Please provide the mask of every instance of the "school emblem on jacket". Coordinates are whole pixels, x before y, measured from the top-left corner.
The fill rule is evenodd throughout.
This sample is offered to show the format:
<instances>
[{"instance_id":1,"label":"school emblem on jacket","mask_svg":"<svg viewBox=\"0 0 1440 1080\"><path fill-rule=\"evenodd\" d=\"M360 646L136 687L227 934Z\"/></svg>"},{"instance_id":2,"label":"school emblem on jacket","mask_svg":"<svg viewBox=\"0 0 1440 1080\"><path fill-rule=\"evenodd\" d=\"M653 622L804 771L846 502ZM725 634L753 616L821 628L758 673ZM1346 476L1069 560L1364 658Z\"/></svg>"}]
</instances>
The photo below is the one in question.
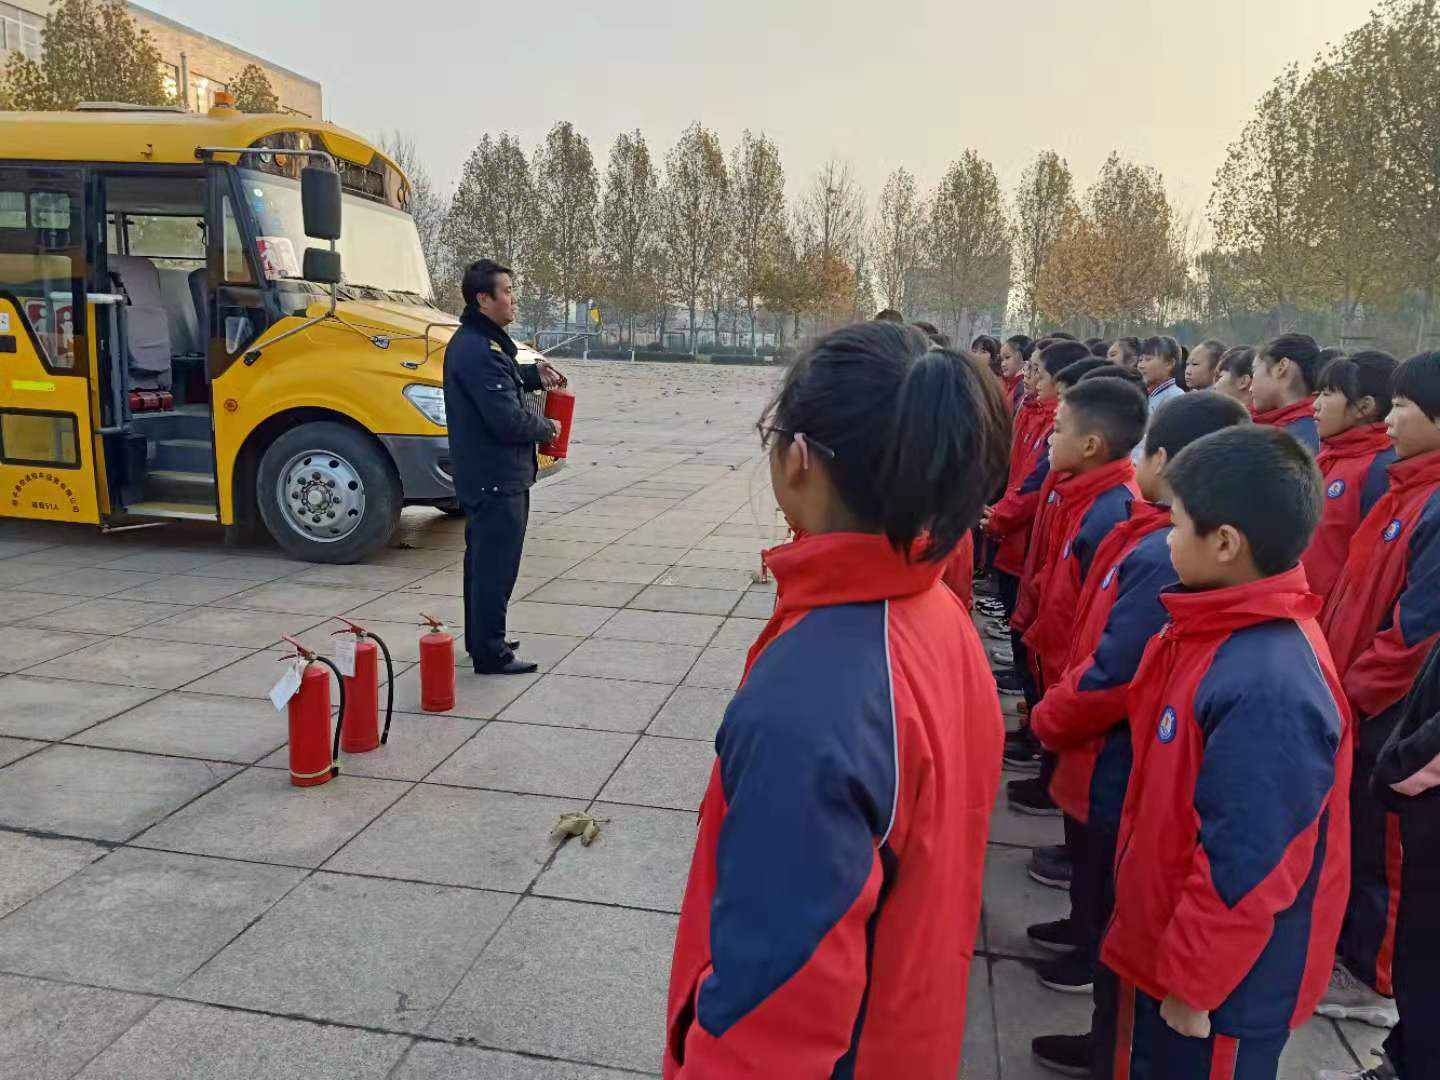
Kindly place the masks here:
<instances>
[{"instance_id":1,"label":"school emblem on jacket","mask_svg":"<svg viewBox=\"0 0 1440 1080\"><path fill-rule=\"evenodd\" d=\"M1328 498L1333 499L1339 498L1346 491L1346 485L1344 479L1337 479L1328 486L1327 493Z\"/></svg>"},{"instance_id":2,"label":"school emblem on jacket","mask_svg":"<svg viewBox=\"0 0 1440 1080\"><path fill-rule=\"evenodd\" d=\"M1105 590L1109 588L1113 582L1118 572L1118 563L1109 569L1103 578L1101 584L1101 589Z\"/></svg>"},{"instance_id":3,"label":"school emblem on jacket","mask_svg":"<svg viewBox=\"0 0 1440 1080\"><path fill-rule=\"evenodd\" d=\"M1062 549L1062 561L1066 560L1070 557L1072 545L1071 541L1067 540Z\"/></svg>"},{"instance_id":4,"label":"school emblem on jacket","mask_svg":"<svg viewBox=\"0 0 1440 1080\"><path fill-rule=\"evenodd\" d=\"M1047 497L1047 505L1053 504L1056 502L1058 497L1056 492L1052 490Z\"/></svg>"},{"instance_id":5,"label":"school emblem on jacket","mask_svg":"<svg viewBox=\"0 0 1440 1080\"><path fill-rule=\"evenodd\" d=\"M1382 535L1385 542L1393 542L1400 534L1402 530L1402 522L1398 519L1394 519L1389 524Z\"/></svg>"},{"instance_id":6,"label":"school emblem on jacket","mask_svg":"<svg viewBox=\"0 0 1440 1080\"><path fill-rule=\"evenodd\" d=\"M1173 707L1167 706L1162 713L1158 723L1157 736L1161 743L1170 743L1174 739L1177 732L1178 717Z\"/></svg>"}]
</instances>

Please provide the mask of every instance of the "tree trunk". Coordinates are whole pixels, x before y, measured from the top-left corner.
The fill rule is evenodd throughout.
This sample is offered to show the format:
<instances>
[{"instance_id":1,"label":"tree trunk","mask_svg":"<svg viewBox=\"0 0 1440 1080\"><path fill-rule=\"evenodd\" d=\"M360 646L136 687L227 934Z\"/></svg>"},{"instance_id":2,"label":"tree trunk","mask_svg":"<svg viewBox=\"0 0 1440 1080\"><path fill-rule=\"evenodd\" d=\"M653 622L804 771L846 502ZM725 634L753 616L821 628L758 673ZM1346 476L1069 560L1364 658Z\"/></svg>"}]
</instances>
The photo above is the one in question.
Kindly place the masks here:
<instances>
[{"instance_id":1,"label":"tree trunk","mask_svg":"<svg viewBox=\"0 0 1440 1080\"><path fill-rule=\"evenodd\" d=\"M755 308L753 296L749 300L747 307L750 329L750 343L752 355L754 354L756 347L756 339Z\"/></svg>"},{"instance_id":2,"label":"tree trunk","mask_svg":"<svg viewBox=\"0 0 1440 1080\"><path fill-rule=\"evenodd\" d=\"M692 295L689 305L688 310L689 321L688 326L689 348L690 355L695 356L697 344L696 321L696 314L697 308L694 296Z\"/></svg>"}]
</instances>

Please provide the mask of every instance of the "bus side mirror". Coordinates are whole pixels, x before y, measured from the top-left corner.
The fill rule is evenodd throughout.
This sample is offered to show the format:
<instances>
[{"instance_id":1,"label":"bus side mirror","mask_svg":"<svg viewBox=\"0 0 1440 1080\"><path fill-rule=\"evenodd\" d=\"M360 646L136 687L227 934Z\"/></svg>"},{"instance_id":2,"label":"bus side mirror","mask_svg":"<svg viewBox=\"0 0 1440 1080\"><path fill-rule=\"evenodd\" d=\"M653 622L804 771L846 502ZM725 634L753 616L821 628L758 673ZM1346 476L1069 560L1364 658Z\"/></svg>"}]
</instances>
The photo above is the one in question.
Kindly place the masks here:
<instances>
[{"instance_id":1,"label":"bus side mirror","mask_svg":"<svg viewBox=\"0 0 1440 1080\"><path fill-rule=\"evenodd\" d=\"M321 284L337 285L342 283L341 258L339 252L311 247L304 250L302 275L305 280Z\"/></svg>"},{"instance_id":2,"label":"bus side mirror","mask_svg":"<svg viewBox=\"0 0 1440 1080\"><path fill-rule=\"evenodd\" d=\"M301 182L303 225L306 235L311 238L331 241L338 240L341 235L341 184L338 172L313 166L302 169Z\"/></svg>"}]
</instances>

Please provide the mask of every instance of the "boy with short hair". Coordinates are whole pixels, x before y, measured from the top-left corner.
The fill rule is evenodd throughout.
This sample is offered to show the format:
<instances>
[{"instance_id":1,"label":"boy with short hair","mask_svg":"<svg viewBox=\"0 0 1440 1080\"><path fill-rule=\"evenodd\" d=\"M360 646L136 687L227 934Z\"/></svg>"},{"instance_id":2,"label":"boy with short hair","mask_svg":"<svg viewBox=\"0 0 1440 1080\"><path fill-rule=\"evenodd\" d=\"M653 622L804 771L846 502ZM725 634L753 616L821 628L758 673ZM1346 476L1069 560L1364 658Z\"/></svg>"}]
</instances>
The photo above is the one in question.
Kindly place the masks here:
<instances>
[{"instance_id":1,"label":"boy with short hair","mask_svg":"<svg viewBox=\"0 0 1440 1080\"><path fill-rule=\"evenodd\" d=\"M1214 392L1191 393L1166 405L1149 426L1135 480L1142 498L1133 502L1129 518L1116 526L1098 547L1077 606L1066 671L1035 709L1031 724L1046 748L1059 752L1059 763L1049 791L1068 816L1081 824L1070 893L1073 912L1068 919L1029 927L1029 938L1047 950L1075 955L1097 947L1114 905L1113 867L1122 808L1130 773L1131 753L1125 698L1145 647L1167 620L1159 594L1177 583L1167 544L1171 523L1164 475L1168 463L1189 444L1212 432L1250 423L1248 411L1236 401ZM1049 1067L1108 1080L1112 1072L1116 992L1112 977L1097 972L1094 1015L1089 1035L1045 1035L1032 1040L1033 1055Z\"/></svg>"},{"instance_id":2,"label":"boy with short hair","mask_svg":"<svg viewBox=\"0 0 1440 1080\"><path fill-rule=\"evenodd\" d=\"M1174 525L1167 542L1180 586L1161 595L1171 621L1147 646L1127 699L1134 761L1118 838L1115 911L1102 948L1102 960L1120 979L1115 1072L1132 1080L1274 1080L1289 1031L1307 1019L1325 988L1343 913L1349 870L1348 802L1351 756L1349 709L1316 618L1321 602L1309 591L1299 559L1322 513L1321 478L1312 456L1291 435L1249 425L1209 434L1182 450L1166 470Z\"/></svg>"},{"instance_id":3,"label":"boy with short hair","mask_svg":"<svg viewBox=\"0 0 1440 1080\"><path fill-rule=\"evenodd\" d=\"M1255 424L1277 427L1287 431L1315 454L1319 452L1319 437L1314 416L1314 405L1316 385L1321 368L1321 352L1314 338L1304 334L1292 333L1272 339L1255 356L1250 389Z\"/></svg>"},{"instance_id":4,"label":"boy with short hair","mask_svg":"<svg viewBox=\"0 0 1440 1080\"><path fill-rule=\"evenodd\" d=\"M1369 511L1352 540L1346 563L1325 605L1322 623L1356 719L1356 776L1351 798L1354 862L1350 899L1332 984L1318 1008L1322 1015L1360 1020L1382 1028L1395 1026L1392 965L1402 886L1398 872L1401 845L1399 820L1374 798L1367 784L1380 750L1395 725L1401 703L1421 668L1424 656L1440 635L1440 350L1414 356L1399 366L1392 381L1393 403L1386 423L1398 460L1388 468L1389 489Z\"/></svg>"}]
</instances>

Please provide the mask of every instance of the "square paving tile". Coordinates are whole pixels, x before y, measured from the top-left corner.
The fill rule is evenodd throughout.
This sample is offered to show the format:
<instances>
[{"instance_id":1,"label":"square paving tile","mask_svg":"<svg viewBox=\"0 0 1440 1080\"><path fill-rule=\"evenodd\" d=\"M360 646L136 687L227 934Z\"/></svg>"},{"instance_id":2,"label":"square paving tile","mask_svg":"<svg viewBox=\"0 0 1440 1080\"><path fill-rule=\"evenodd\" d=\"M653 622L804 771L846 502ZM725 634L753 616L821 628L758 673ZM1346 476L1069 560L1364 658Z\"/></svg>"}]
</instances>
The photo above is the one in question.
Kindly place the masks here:
<instances>
[{"instance_id":1,"label":"square paving tile","mask_svg":"<svg viewBox=\"0 0 1440 1080\"><path fill-rule=\"evenodd\" d=\"M17 833L0 832L0 918L9 913L106 853L108 848L87 842L35 837Z\"/></svg>"},{"instance_id":2,"label":"square paving tile","mask_svg":"<svg viewBox=\"0 0 1440 1080\"><path fill-rule=\"evenodd\" d=\"M761 564L758 556L753 556L753 564L750 570L727 569L693 566L677 566L670 569L657 580L658 585L739 591L746 588L752 583L751 570L758 570Z\"/></svg>"},{"instance_id":3,"label":"square paving tile","mask_svg":"<svg viewBox=\"0 0 1440 1080\"><path fill-rule=\"evenodd\" d=\"M656 683L642 683L589 677L546 674L501 714L501 719L516 722L613 731L636 732L643 731L670 692L670 687Z\"/></svg>"},{"instance_id":4,"label":"square paving tile","mask_svg":"<svg viewBox=\"0 0 1440 1080\"><path fill-rule=\"evenodd\" d=\"M630 603L630 607L639 609L724 616L729 615L742 595L739 590L727 590L659 585L652 585L647 587Z\"/></svg>"},{"instance_id":5,"label":"square paving tile","mask_svg":"<svg viewBox=\"0 0 1440 1080\"><path fill-rule=\"evenodd\" d=\"M715 752L712 746L704 742L643 736L602 791L601 798L605 801L694 811L698 809L715 762Z\"/></svg>"},{"instance_id":6,"label":"square paving tile","mask_svg":"<svg viewBox=\"0 0 1440 1080\"><path fill-rule=\"evenodd\" d=\"M300 788L289 783L288 773L275 769L251 769L182 810L133 841L137 846L296 866L319 866L405 792L405 783L342 775L318 787Z\"/></svg>"},{"instance_id":7,"label":"square paving tile","mask_svg":"<svg viewBox=\"0 0 1440 1080\"><path fill-rule=\"evenodd\" d=\"M632 584L620 582L568 579L556 579L528 594L526 602L578 605L617 608L622 607L641 591L643 584Z\"/></svg>"},{"instance_id":8,"label":"square paving tile","mask_svg":"<svg viewBox=\"0 0 1440 1080\"><path fill-rule=\"evenodd\" d=\"M423 569L376 565L369 563L317 566L286 579L287 583L309 586L315 585L387 592L407 586L429 576L430 571Z\"/></svg>"},{"instance_id":9,"label":"square paving tile","mask_svg":"<svg viewBox=\"0 0 1440 1080\"><path fill-rule=\"evenodd\" d=\"M583 808L583 803L552 798L422 784L413 789L326 865L330 870L513 892L523 891L536 876L556 844L548 835L562 811Z\"/></svg>"},{"instance_id":10,"label":"square paving tile","mask_svg":"<svg viewBox=\"0 0 1440 1080\"><path fill-rule=\"evenodd\" d=\"M348 1080L385 1080L410 1041L404 1036L381 1034L276 1017L258 1015L188 1003L167 1001L162 1003L87 1066L74 1080L316 1080L333 1077Z\"/></svg>"},{"instance_id":11,"label":"square paving tile","mask_svg":"<svg viewBox=\"0 0 1440 1080\"><path fill-rule=\"evenodd\" d=\"M521 659L538 663L540 672L550 672L586 639L578 636L531 633L520 634L516 631L516 639L521 642L517 654ZM473 662L462 648L457 650L456 661L458 666L471 667Z\"/></svg>"},{"instance_id":12,"label":"square paving tile","mask_svg":"<svg viewBox=\"0 0 1440 1080\"><path fill-rule=\"evenodd\" d=\"M0 736L0 768L15 761L50 745L48 742L34 741Z\"/></svg>"},{"instance_id":13,"label":"square paving tile","mask_svg":"<svg viewBox=\"0 0 1440 1080\"><path fill-rule=\"evenodd\" d=\"M176 691L165 694L128 712L71 737L71 741L85 745L249 764L274 751L288 740L287 718L266 700L207 695Z\"/></svg>"},{"instance_id":14,"label":"square paving tile","mask_svg":"<svg viewBox=\"0 0 1440 1080\"><path fill-rule=\"evenodd\" d=\"M460 594L448 595L421 594L402 590L337 613L366 624L374 621L418 624L422 611L444 621L454 633L464 622L464 605Z\"/></svg>"},{"instance_id":15,"label":"square paving tile","mask_svg":"<svg viewBox=\"0 0 1440 1080\"><path fill-rule=\"evenodd\" d=\"M195 605L212 603L222 598L244 590L250 585L247 581L181 574L157 578L153 581L113 594L111 599Z\"/></svg>"},{"instance_id":16,"label":"square paving tile","mask_svg":"<svg viewBox=\"0 0 1440 1080\"><path fill-rule=\"evenodd\" d=\"M526 897L432 1023L430 1032L453 1038L473 1038L488 1046L639 1070L656 1070L660 1064L668 971L676 921L671 915ZM600 1008L556 1008L563 1000L604 1003Z\"/></svg>"},{"instance_id":17,"label":"square paving tile","mask_svg":"<svg viewBox=\"0 0 1440 1080\"><path fill-rule=\"evenodd\" d=\"M720 617L714 616L629 609L619 612L596 632L595 637L647 642L702 646L710 642L723 621Z\"/></svg>"},{"instance_id":18,"label":"square paving tile","mask_svg":"<svg viewBox=\"0 0 1440 1080\"><path fill-rule=\"evenodd\" d=\"M129 571L158 574L181 574L201 565L214 561L215 555L210 551L187 551L170 548L161 548L122 556L97 564L99 569Z\"/></svg>"},{"instance_id":19,"label":"square paving tile","mask_svg":"<svg viewBox=\"0 0 1440 1080\"><path fill-rule=\"evenodd\" d=\"M623 582L641 585L649 585L663 572L660 567L649 563L612 561L597 555L564 572L560 578L608 582Z\"/></svg>"},{"instance_id":20,"label":"square paving tile","mask_svg":"<svg viewBox=\"0 0 1440 1080\"><path fill-rule=\"evenodd\" d=\"M395 713L388 741L373 751L354 754L341 751L342 775L413 781L425 778L432 770L485 725L482 721L446 715ZM284 769L289 767L288 746L283 746L258 764L263 766ZM383 726L383 712L380 721Z\"/></svg>"},{"instance_id":21,"label":"square paving tile","mask_svg":"<svg viewBox=\"0 0 1440 1080\"><path fill-rule=\"evenodd\" d=\"M983 915L985 947L991 952L1004 955L1043 958L1051 955L1033 945L1026 935L1027 926L1068 917L1070 908L1068 891L1054 889L1038 884L1029 877L1025 868L1031 856L1031 849L1007 847L987 845L984 891L985 902Z\"/></svg>"},{"instance_id":22,"label":"square paving tile","mask_svg":"<svg viewBox=\"0 0 1440 1080\"><path fill-rule=\"evenodd\" d=\"M63 573L36 579L26 584L28 591L87 597L101 597L146 584L157 579L158 575L152 574L90 568L75 568Z\"/></svg>"},{"instance_id":23,"label":"square paving tile","mask_svg":"<svg viewBox=\"0 0 1440 1080\"><path fill-rule=\"evenodd\" d=\"M688 550L688 546L664 546L642 545L623 540L606 548L595 557L640 564L652 564L659 568L658 573L673 565L676 560Z\"/></svg>"},{"instance_id":24,"label":"square paving tile","mask_svg":"<svg viewBox=\"0 0 1440 1080\"><path fill-rule=\"evenodd\" d=\"M310 568L312 564L275 557L237 556L220 556L191 568L194 574L207 577L248 581L252 583L265 582L292 575Z\"/></svg>"},{"instance_id":25,"label":"square paving tile","mask_svg":"<svg viewBox=\"0 0 1440 1080\"><path fill-rule=\"evenodd\" d=\"M507 615L507 628L512 634L520 635L529 632L585 637L592 634L615 613L613 608L552 603L540 604L528 600L510 604Z\"/></svg>"},{"instance_id":26,"label":"square paving tile","mask_svg":"<svg viewBox=\"0 0 1440 1080\"><path fill-rule=\"evenodd\" d=\"M403 587L401 591L407 594L437 595L456 597L463 597L463 572L459 569L446 569L425 576Z\"/></svg>"},{"instance_id":27,"label":"square paving tile","mask_svg":"<svg viewBox=\"0 0 1440 1080\"><path fill-rule=\"evenodd\" d=\"M101 598L83 601L28 620L26 625L46 629L95 634L119 634L174 615L185 609L177 605L147 603L109 598Z\"/></svg>"},{"instance_id":28,"label":"square paving tile","mask_svg":"<svg viewBox=\"0 0 1440 1080\"><path fill-rule=\"evenodd\" d=\"M428 1042L422 1042L415 1045L393 1076L393 1080L634 1080L636 1074L572 1063L521 1056L502 1052Z\"/></svg>"},{"instance_id":29,"label":"square paving tile","mask_svg":"<svg viewBox=\"0 0 1440 1080\"><path fill-rule=\"evenodd\" d=\"M986 958L977 956L972 959L967 992L964 1041L962 1051L961 1080L1000 1080L998 1048L993 1006L993 994L990 981L990 963Z\"/></svg>"},{"instance_id":30,"label":"square paving tile","mask_svg":"<svg viewBox=\"0 0 1440 1080\"><path fill-rule=\"evenodd\" d=\"M540 678L537 674L523 675L477 675L472 670L463 667L456 671L455 706L447 715L480 719L492 719ZM418 664L396 679L396 709L411 713L421 714L419 671Z\"/></svg>"},{"instance_id":31,"label":"square paving tile","mask_svg":"<svg viewBox=\"0 0 1440 1080\"><path fill-rule=\"evenodd\" d=\"M0 824L72 836L116 841L125 840L235 773L237 766L56 744L0 771Z\"/></svg>"},{"instance_id":32,"label":"square paving tile","mask_svg":"<svg viewBox=\"0 0 1440 1080\"><path fill-rule=\"evenodd\" d=\"M259 585L218 601L219 606L323 617L329 617L379 599L384 595L383 591L300 584L287 580Z\"/></svg>"},{"instance_id":33,"label":"square paving tile","mask_svg":"<svg viewBox=\"0 0 1440 1080\"><path fill-rule=\"evenodd\" d=\"M0 672L18 672L74 652L105 639L98 636L16 626L0 626Z\"/></svg>"},{"instance_id":34,"label":"square paving tile","mask_svg":"<svg viewBox=\"0 0 1440 1080\"><path fill-rule=\"evenodd\" d=\"M773 614L775 607L775 598L773 594L754 592L747 592L735 607L732 614L736 617L751 618L762 620L768 620Z\"/></svg>"},{"instance_id":35,"label":"square paving tile","mask_svg":"<svg viewBox=\"0 0 1440 1080\"><path fill-rule=\"evenodd\" d=\"M260 611L214 607L196 607L171 617L149 623L131 631L130 636L175 642L223 645L255 649L278 644L283 635L297 635L319 624L313 615L295 615Z\"/></svg>"},{"instance_id":36,"label":"square paving tile","mask_svg":"<svg viewBox=\"0 0 1440 1080\"><path fill-rule=\"evenodd\" d=\"M249 649L207 644L163 642L140 638L119 637L103 639L60 659L37 665L28 672L33 675L61 677L82 681L159 689L175 689L250 655Z\"/></svg>"},{"instance_id":37,"label":"square paving tile","mask_svg":"<svg viewBox=\"0 0 1440 1080\"><path fill-rule=\"evenodd\" d=\"M26 621L83 602L80 598L47 594L16 591L6 587L3 608L0 608L0 626Z\"/></svg>"},{"instance_id":38,"label":"square paving tile","mask_svg":"<svg viewBox=\"0 0 1440 1080\"><path fill-rule=\"evenodd\" d=\"M734 690L740 686L749 649L734 649L711 647L705 650L685 679L685 685Z\"/></svg>"},{"instance_id":39,"label":"square paving tile","mask_svg":"<svg viewBox=\"0 0 1440 1080\"><path fill-rule=\"evenodd\" d=\"M734 552L712 551L694 548L678 559L676 565L720 569L736 570L746 572L759 569L760 561L756 553L746 552Z\"/></svg>"},{"instance_id":40,"label":"square paving tile","mask_svg":"<svg viewBox=\"0 0 1440 1080\"><path fill-rule=\"evenodd\" d=\"M157 690L110 687L98 692L95 684L17 675L0 678L0 734L59 740L160 694Z\"/></svg>"},{"instance_id":41,"label":"square paving tile","mask_svg":"<svg viewBox=\"0 0 1440 1080\"><path fill-rule=\"evenodd\" d=\"M589 811L603 820L600 837L588 848L573 840L566 842L532 890L539 895L679 913L697 834L697 814L685 811L598 803Z\"/></svg>"},{"instance_id":42,"label":"square paving tile","mask_svg":"<svg viewBox=\"0 0 1440 1080\"><path fill-rule=\"evenodd\" d=\"M1088 1030L1093 1005L1090 996L1058 993L1042 986L1030 968L1016 961L996 960L991 963L994 1014L997 1022L1000 1065L1000 1075L1009 1080L1044 1080L1055 1075L1034 1061L1030 1044L1032 1037L1042 1034L1079 1034Z\"/></svg>"},{"instance_id":43,"label":"square paving tile","mask_svg":"<svg viewBox=\"0 0 1440 1080\"><path fill-rule=\"evenodd\" d=\"M580 646L557 667L556 673L647 682L675 684L680 682L702 651L692 646L618 640L591 639Z\"/></svg>"},{"instance_id":44,"label":"square paving tile","mask_svg":"<svg viewBox=\"0 0 1440 1080\"><path fill-rule=\"evenodd\" d=\"M681 686L676 689L646 730L646 734L670 737L701 740L712 744L734 694L732 690L703 687Z\"/></svg>"},{"instance_id":45,"label":"square paving tile","mask_svg":"<svg viewBox=\"0 0 1440 1080\"><path fill-rule=\"evenodd\" d=\"M1063 842L1063 823L1060 817L1042 817L1019 813L1009 806L1005 796L1004 782L1027 775L1005 771L995 808L992 814L989 837L991 841L1033 848L1038 846L1059 844Z\"/></svg>"},{"instance_id":46,"label":"square paving tile","mask_svg":"<svg viewBox=\"0 0 1440 1080\"><path fill-rule=\"evenodd\" d=\"M1319 1069L1351 1069L1355 1068L1350 1052L1333 1022L1317 1016L1293 1031L1280 1060L1280 1076L1288 1080L1311 1080ZM1375 1061L1367 1056L1364 1061L1367 1068Z\"/></svg>"},{"instance_id":47,"label":"square paving tile","mask_svg":"<svg viewBox=\"0 0 1440 1080\"><path fill-rule=\"evenodd\" d=\"M252 920L292 888L303 876L296 870L158 852L121 849L96 862L0 922L0 966L8 971L121 989L170 992Z\"/></svg>"},{"instance_id":48,"label":"square paving tile","mask_svg":"<svg viewBox=\"0 0 1440 1080\"><path fill-rule=\"evenodd\" d=\"M393 1030L422 1031L516 902L512 895L325 873L310 877L190 978L181 989L182 995L218 1004Z\"/></svg>"},{"instance_id":49,"label":"square paving tile","mask_svg":"<svg viewBox=\"0 0 1440 1080\"><path fill-rule=\"evenodd\" d=\"M768 618L749 618L733 617L726 620L720 631L711 643L714 647L749 649L759 637L768 622Z\"/></svg>"},{"instance_id":50,"label":"square paving tile","mask_svg":"<svg viewBox=\"0 0 1440 1080\"><path fill-rule=\"evenodd\" d=\"M66 985L15 976L0 975L0 1075L22 1080L70 1080L74 1073L140 1018L155 1003L153 998L113 991Z\"/></svg>"},{"instance_id":51,"label":"square paving tile","mask_svg":"<svg viewBox=\"0 0 1440 1080\"><path fill-rule=\"evenodd\" d=\"M636 740L629 734L494 721L426 778L432 783L494 789L588 801L594 797Z\"/></svg>"}]
</instances>

